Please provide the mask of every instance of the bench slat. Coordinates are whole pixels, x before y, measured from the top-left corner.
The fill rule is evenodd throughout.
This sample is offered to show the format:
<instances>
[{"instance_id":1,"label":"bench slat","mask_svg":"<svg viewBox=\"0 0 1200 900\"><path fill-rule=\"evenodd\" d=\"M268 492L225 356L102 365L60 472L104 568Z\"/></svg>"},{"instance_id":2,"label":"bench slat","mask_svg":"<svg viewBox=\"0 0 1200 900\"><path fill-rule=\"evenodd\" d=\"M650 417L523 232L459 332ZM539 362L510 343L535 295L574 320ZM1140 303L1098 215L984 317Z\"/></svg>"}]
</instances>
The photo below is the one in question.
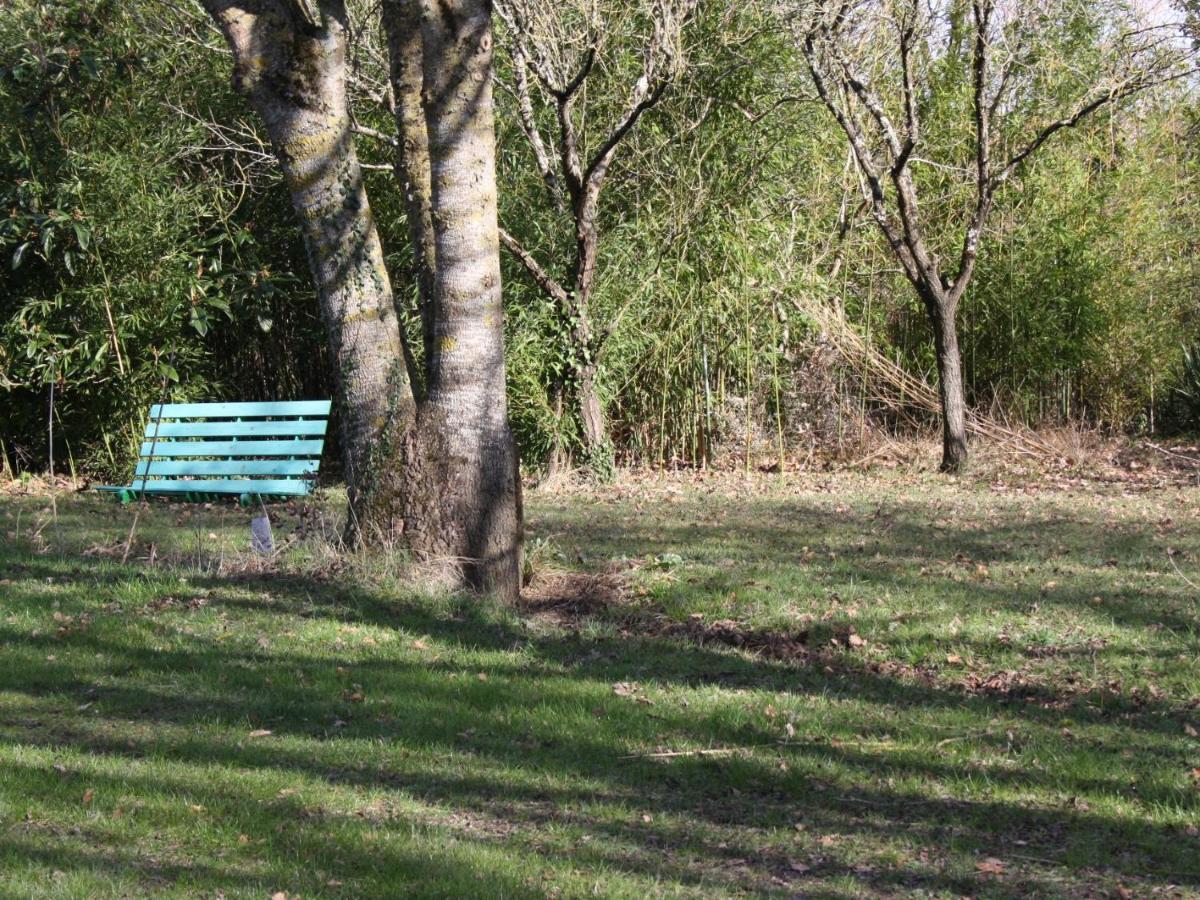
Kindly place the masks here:
<instances>
[{"instance_id":1,"label":"bench slat","mask_svg":"<svg viewBox=\"0 0 1200 900\"><path fill-rule=\"evenodd\" d=\"M330 414L331 400L315 400L311 401L200 403L176 403L162 405L161 418L220 418L273 416L278 417L301 416L325 417ZM150 407L149 417L152 422L160 416L158 403Z\"/></svg>"},{"instance_id":2,"label":"bench slat","mask_svg":"<svg viewBox=\"0 0 1200 900\"><path fill-rule=\"evenodd\" d=\"M324 440L275 440L253 441L160 441L156 443L148 440L141 445L140 453L142 457L150 456L152 443L155 457L208 457L213 456L236 457L276 456L320 457Z\"/></svg>"},{"instance_id":3,"label":"bench slat","mask_svg":"<svg viewBox=\"0 0 1200 900\"><path fill-rule=\"evenodd\" d=\"M187 475L204 476L229 475L250 475L291 476L314 475L318 472L320 460L316 459L298 460L275 459L261 460L190 460L180 461L156 459L152 461L141 460L136 466L135 477L139 478L144 475L155 476Z\"/></svg>"},{"instance_id":4,"label":"bench slat","mask_svg":"<svg viewBox=\"0 0 1200 900\"><path fill-rule=\"evenodd\" d=\"M145 486L145 493L150 494L208 493L266 495L306 495L312 492L313 483L309 480L295 479L278 480L268 479L245 479L237 480L203 479L189 480L175 479L165 480L147 479ZM137 479L127 488L139 494L143 489L141 479Z\"/></svg>"},{"instance_id":5,"label":"bench slat","mask_svg":"<svg viewBox=\"0 0 1200 900\"><path fill-rule=\"evenodd\" d=\"M177 437L272 436L324 435L326 428L326 419L305 421L204 422L197 421L171 422L164 421L156 425L159 439ZM154 438L156 423L152 418L146 426L144 438Z\"/></svg>"},{"instance_id":6,"label":"bench slat","mask_svg":"<svg viewBox=\"0 0 1200 900\"><path fill-rule=\"evenodd\" d=\"M244 505L253 497L304 496L314 491L331 404L329 400L308 401L152 404L132 485L98 489L117 493L124 503L139 494L176 496L181 499L200 499L217 495L237 495Z\"/></svg>"}]
</instances>

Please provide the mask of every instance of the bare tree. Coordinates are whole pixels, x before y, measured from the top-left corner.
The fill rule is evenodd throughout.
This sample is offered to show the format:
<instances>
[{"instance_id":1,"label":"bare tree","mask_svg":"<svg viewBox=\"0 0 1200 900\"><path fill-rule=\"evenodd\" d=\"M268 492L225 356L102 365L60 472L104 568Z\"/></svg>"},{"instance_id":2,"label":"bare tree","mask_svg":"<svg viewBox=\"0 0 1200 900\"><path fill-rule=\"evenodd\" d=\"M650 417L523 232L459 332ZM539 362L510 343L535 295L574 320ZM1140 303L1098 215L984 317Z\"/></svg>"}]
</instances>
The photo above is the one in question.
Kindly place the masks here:
<instances>
[{"instance_id":1,"label":"bare tree","mask_svg":"<svg viewBox=\"0 0 1200 900\"><path fill-rule=\"evenodd\" d=\"M504 25L513 65L511 90L515 97L519 121L555 211L569 216L574 250L562 276L555 273L556 266L543 264L508 231L499 232L502 242L554 304L568 343L568 384L553 385L555 409L561 414L563 393L572 391L580 420L584 453L590 455L609 444L605 416L597 381L605 344L619 322L620 314L598 323L593 305L600 241L599 205L602 191L620 146L636 128L643 115L658 103L681 64L681 32L699 0L651 0L632 6L622 4L620 16L644 16L650 20L639 67L616 118L600 128L598 140L589 140L586 105L580 102L613 30L594 0L496 0L496 10ZM545 134L540 119L552 117L555 125ZM551 114L539 117L539 109Z\"/></svg>"},{"instance_id":2,"label":"bare tree","mask_svg":"<svg viewBox=\"0 0 1200 900\"><path fill-rule=\"evenodd\" d=\"M865 205L923 304L934 335L943 423L942 470L957 471L967 459L966 406L956 320L959 305L972 279L988 219L999 190L1057 133L1075 126L1100 109L1178 75L1178 50L1174 28L1136 25L1099 33L1093 71L1068 71L1052 85L1057 63L1046 55L1053 47L1050 30L1063 21L1087 15L1089 5L1079 0L1014 0L969 0L933 4L920 0L817 0L792 18L816 92L845 133L859 175ZM942 217L931 217L922 205L922 182L915 168L932 164L923 128L937 62L960 49L967 60L970 100L962 106L969 147L959 157L937 162L943 171L960 175L966 198L960 206L942 203Z\"/></svg>"},{"instance_id":3,"label":"bare tree","mask_svg":"<svg viewBox=\"0 0 1200 900\"><path fill-rule=\"evenodd\" d=\"M400 334L389 281L353 143L346 91L346 9L341 0L319 0L315 10L300 0L203 0L204 6L220 28L234 56L234 86L247 97L264 124L299 221L336 368L335 379L342 416L344 466L352 510L356 507L389 406L396 415L412 417L412 395L401 359Z\"/></svg>"}]
</instances>

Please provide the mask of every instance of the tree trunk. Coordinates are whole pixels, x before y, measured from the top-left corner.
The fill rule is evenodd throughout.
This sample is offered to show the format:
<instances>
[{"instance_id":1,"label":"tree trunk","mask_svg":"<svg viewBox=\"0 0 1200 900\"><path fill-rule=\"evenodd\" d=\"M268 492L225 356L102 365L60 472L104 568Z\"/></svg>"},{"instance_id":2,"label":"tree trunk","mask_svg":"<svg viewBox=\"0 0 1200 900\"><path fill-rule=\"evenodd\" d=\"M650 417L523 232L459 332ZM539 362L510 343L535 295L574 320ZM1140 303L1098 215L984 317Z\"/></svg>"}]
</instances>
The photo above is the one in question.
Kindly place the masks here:
<instances>
[{"instance_id":1,"label":"tree trunk","mask_svg":"<svg viewBox=\"0 0 1200 900\"><path fill-rule=\"evenodd\" d=\"M383 0L381 15L388 42L390 77L395 103L395 115L399 144L396 160L396 171L405 195L407 216L418 290L418 307L421 320L424 364L423 382L427 383L432 354L434 313L433 305L435 250L432 218L429 147L425 114L422 104L423 68L423 42L421 32L421 0Z\"/></svg>"},{"instance_id":2,"label":"tree trunk","mask_svg":"<svg viewBox=\"0 0 1200 900\"><path fill-rule=\"evenodd\" d=\"M941 471L951 473L960 471L968 457L965 417L966 410L960 351L958 344L954 307L938 299L926 303L934 333L943 424L943 454L940 467Z\"/></svg>"},{"instance_id":3,"label":"tree trunk","mask_svg":"<svg viewBox=\"0 0 1200 900\"><path fill-rule=\"evenodd\" d=\"M220 26L235 56L234 83L262 118L297 213L335 365L334 380L341 412L344 472L353 512L370 469L370 454L390 413L411 418L414 408L411 388L403 364L399 329L389 281L351 137L346 91L345 25L340 2L321 2L322 22L316 24L301 16L294 4L265 0L256 4L231 0L205 0L205 7Z\"/></svg>"},{"instance_id":4,"label":"tree trunk","mask_svg":"<svg viewBox=\"0 0 1200 900\"><path fill-rule=\"evenodd\" d=\"M402 496L407 543L421 555L453 561L470 587L515 599L521 587L522 514L517 454L507 416L505 365L496 198L490 3L485 0L429 0L421 26L424 43L424 102L431 168L431 204L436 266L433 291L435 324L428 393L405 445L405 489Z\"/></svg>"},{"instance_id":5,"label":"tree trunk","mask_svg":"<svg viewBox=\"0 0 1200 900\"><path fill-rule=\"evenodd\" d=\"M568 318L566 324L572 328L573 352L575 356L574 385L580 420L584 460L593 475L605 478L611 477L611 448L608 440L605 412L597 387L599 369L590 310L591 295L595 280L599 233L597 223L598 188L585 187L573 202L576 222L576 258L571 308L562 310Z\"/></svg>"},{"instance_id":6,"label":"tree trunk","mask_svg":"<svg viewBox=\"0 0 1200 900\"><path fill-rule=\"evenodd\" d=\"M567 469L570 461L569 452L564 445L562 427L565 388L564 379L560 376L555 376L550 391L550 406L554 416L554 444L547 459L546 480L551 479Z\"/></svg>"},{"instance_id":7,"label":"tree trunk","mask_svg":"<svg viewBox=\"0 0 1200 900\"><path fill-rule=\"evenodd\" d=\"M576 387L582 430L582 440L586 454L590 454L607 444L608 440L604 410L597 386L598 367L593 363L586 363L579 366L576 372Z\"/></svg>"}]
</instances>

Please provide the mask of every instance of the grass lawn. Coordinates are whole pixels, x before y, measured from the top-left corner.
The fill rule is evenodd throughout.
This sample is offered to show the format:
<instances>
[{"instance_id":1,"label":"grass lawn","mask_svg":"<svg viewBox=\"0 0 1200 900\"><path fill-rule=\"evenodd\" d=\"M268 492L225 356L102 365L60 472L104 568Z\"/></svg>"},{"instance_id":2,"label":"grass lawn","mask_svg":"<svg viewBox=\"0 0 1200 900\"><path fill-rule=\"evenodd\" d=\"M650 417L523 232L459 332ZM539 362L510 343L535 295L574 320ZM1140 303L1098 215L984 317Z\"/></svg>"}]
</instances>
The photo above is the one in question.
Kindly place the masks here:
<instances>
[{"instance_id":1,"label":"grass lawn","mask_svg":"<svg viewBox=\"0 0 1200 900\"><path fill-rule=\"evenodd\" d=\"M140 521L134 557L119 559L134 511L97 495L0 496L0 897L69 897L616 896L1200 896L1200 487L1074 481L1007 484L895 474L620 479L615 487L528 495L529 553L536 578L521 610L415 588L378 560L338 561L314 534L336 502L276 511L276 533L288 547L270 566L247 558L247 514L231 509L154 505Z\"/></svg>"}]
</instances>

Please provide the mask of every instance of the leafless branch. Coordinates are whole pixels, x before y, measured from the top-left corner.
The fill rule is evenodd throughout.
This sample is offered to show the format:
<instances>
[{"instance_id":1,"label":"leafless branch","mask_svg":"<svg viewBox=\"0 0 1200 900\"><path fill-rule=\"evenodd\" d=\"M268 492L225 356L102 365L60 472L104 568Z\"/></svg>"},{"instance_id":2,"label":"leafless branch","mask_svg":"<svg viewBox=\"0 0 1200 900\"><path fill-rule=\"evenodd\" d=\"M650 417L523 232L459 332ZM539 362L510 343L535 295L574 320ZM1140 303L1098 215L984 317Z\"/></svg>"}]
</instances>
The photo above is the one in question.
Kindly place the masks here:
<instances>
[{"instance_id":1,"label":"leafless branch","mask_svg":"<svg viewBox=\"0 0 1200 900\"><path fill-rule=\"evenodd\" d=\"M547 273L530 253L506 230L501 227L499 234L501 242L505 247L526 269L534 280L543 291L558 302L565 308L570 308L570 298L568 292L554 279Z\"/></svg>"}]
</instances>

